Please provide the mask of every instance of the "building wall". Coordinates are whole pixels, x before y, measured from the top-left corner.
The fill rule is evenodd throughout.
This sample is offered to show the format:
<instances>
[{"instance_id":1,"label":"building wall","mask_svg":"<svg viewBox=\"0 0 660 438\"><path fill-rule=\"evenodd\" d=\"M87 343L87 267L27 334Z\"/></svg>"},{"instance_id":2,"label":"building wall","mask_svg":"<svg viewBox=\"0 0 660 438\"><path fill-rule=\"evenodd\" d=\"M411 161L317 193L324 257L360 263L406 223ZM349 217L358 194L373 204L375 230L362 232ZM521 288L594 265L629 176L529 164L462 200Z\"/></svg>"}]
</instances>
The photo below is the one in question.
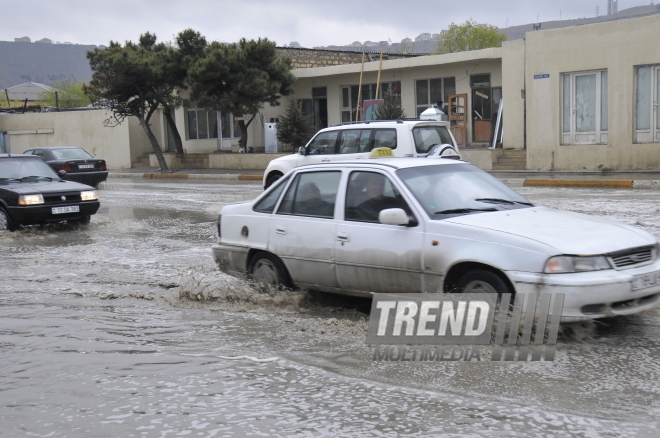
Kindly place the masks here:
<instances>
[{"instance_id":1,"label":"building wall","mask_svg":"<svg viewBox=\"0 0 660 438\"><path fill-rule=\"evenodd\" d=\"M470 105L471 98L470 75L490 73L491 87L502 87L502 73L501 48L444 55L434 55L417 58L395 60L383 62L380 81L384 82L401 81L401 89L402 105L408 117L416 117L416 107L415 80L422 79L455 77L457 94L468 93L468 112L471 112ZM333 67L293 70L298 78L294 86L297 99L311 99L312 87L327 87L328 123L330 127L341 122L341 87L345 85L358 85L360 80L360 64ZM362 81L363 84L376 83L378 76L378 62L366 63ZM468 140L472 139L472 124L467 120Z\"/></svg>"},{"instance_id":2,"label":"building wall","mask_svg":"<svg viewBox=\"0 0 660 438\"><path fill-rule=\"evenodd\" d=\"M90 111L81 111L0 115L0 131L7 131L8 146L7 151L14 153L20 153L29 148L45 146L77 146L83 148L93 155L106 160L109 169L131 168L131 160L129 128L128 122L115 127L104 127L104 121L111 115L103 110L92 110Z\"/></svg>"},{"instance_id":3,"label":"building wall","mask_svg":"<svg viewBox=\"0 0 660 438\"><path fill-rule=\"evenodd\" d=\"M503 147L510 149L524 149L525 143L525 39L520 39L505 42L502 47L502 65L501 69L502 83L503 123Z\"/></svg>"},{"instance_id":4,"label":"building wall","mask_svg":"<svg viewBox=\"0 0 660 438\"><path fill-rule=\"evenodd\" d=\"M653 64L660 64L660 41L657 36L660 25L660 15L651 16L561 29L527 33L525 45L525 77L527 85L527 169L595 170L605 167L621 170L656 169L660 167L660 143L634 144L635 66ZM608 69L608 144L580 145L561 145L561 114L562 73L566 73L602 69ZM533 79L538 74L550 74L548 79Z\"/></svg>"}]
</instances>

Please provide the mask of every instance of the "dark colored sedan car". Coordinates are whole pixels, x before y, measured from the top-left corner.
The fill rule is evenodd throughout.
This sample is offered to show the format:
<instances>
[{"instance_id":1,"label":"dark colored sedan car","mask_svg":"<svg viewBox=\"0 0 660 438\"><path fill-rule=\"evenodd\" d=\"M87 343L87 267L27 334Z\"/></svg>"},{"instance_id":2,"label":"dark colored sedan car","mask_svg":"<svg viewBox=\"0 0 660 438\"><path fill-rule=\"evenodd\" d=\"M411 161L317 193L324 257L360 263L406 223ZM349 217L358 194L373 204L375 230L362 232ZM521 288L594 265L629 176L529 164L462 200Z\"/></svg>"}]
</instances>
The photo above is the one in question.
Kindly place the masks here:
<instances>
[{"instance_id":1,"label":"dark colored sedan car","mask_svg":"<svg viewBox=\"0 0 660 438\"><path fill-rule=\"evenodd\" d=\"M106 180L108 174L105 160L95 158L83 149L78 147L68 146L60 146L56 147L44 147L28 149L23 154L36 155L43 159L55 172L64 171L67 173L62 178L66 180L79 182L98 188L99 183Z\"/></svg>"},{"instance_id":2,"label":"dark colored sedan car","mask_svg":"<svg viewBox=\"0 0 660 438\"><path fill-rule=\"evenodd\" d=\"M100 205L97 194L92 187L77 182L65 181L37 156L17 154L0 154L0 231L17 229L18 225L29 225L63 221L81 223L89 223L91 215L95 214L98 210Z\"/></svg>"}]
</instances>

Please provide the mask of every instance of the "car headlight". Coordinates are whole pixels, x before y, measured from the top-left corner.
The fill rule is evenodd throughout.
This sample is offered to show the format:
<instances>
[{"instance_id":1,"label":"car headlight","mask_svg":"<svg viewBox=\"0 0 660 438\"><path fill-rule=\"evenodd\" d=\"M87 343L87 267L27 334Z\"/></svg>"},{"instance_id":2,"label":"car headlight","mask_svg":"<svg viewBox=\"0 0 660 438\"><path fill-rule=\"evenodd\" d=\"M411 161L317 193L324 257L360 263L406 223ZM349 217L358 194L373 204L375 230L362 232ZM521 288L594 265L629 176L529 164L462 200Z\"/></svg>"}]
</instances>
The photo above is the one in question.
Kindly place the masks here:
<instances>
[{"instance_id":1,"label":"car headlight","mask_svg":"<svg viewBox=\"0 0 660 438\"><path fill-rule=\"evenodd\" d=\"M19 202L18 200L19 205L32 205L43 204L44 202L43 196L40 194L36 194L38 195L21 195L19 198Z\"/></svg>"},{"instance_id":2,"label":"car headlight","mask_svg":"<svg viewBox=\"0 0 660 438\"><path fill-rule=\"evenodd\" d=\"M612 268L606 257L602 256L590 256L586 257L576 256L556 256L550 258L547 262L544 271L546 273L562 273L583 272L610 269Z\"/></svg>"},{"instance_id":3,"label":"car headlight","mask_svg":"<svg viewBox=\"0 0 660 438\"><path fill-rule=\"evenodd\" d=\"M95 191L84 191L80 193L81 197L82 202L83 201L87 201L98 200L99 198Z\"/></svg>"}]
</instances>

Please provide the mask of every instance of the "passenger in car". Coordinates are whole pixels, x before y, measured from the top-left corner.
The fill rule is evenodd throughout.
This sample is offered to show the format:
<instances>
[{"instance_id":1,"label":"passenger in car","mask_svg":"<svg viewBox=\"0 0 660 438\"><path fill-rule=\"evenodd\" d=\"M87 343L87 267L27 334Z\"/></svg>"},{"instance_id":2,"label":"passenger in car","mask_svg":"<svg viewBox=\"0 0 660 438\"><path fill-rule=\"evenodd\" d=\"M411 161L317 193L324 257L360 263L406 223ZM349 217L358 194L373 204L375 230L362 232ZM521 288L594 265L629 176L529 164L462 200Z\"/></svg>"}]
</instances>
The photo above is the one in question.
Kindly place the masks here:
<instances>
[{"instance_id":1,"label":"passenger in car","mask_svg":"<svg viewBox=\"0 0 660 438\"><path fill-rule=\"evenodd\" d=\"M313 182L307 182L300 186L297 196L297 199L294 210L294 214L316 216L332 218L334 213L334 204L324 201L321 196L321 193L317 185Z\"/></svg>"},{"instance_id":2,"label":"passenger in car","mask_svg":"<svg viewBox=\"0 0 660 438\"><path fill-rule=\"evenodd\" d=\"M371 222L379 222L379 214L381 210L392 208L402 208L410 215L410 211L405 201L397 194L392 194L395 196L386 196L384 193L386 179L383 175L372 173L368 177L366 183L366 194L370 197L355 208L355 211L363 220Z\"/></svg>"}]
</instances>

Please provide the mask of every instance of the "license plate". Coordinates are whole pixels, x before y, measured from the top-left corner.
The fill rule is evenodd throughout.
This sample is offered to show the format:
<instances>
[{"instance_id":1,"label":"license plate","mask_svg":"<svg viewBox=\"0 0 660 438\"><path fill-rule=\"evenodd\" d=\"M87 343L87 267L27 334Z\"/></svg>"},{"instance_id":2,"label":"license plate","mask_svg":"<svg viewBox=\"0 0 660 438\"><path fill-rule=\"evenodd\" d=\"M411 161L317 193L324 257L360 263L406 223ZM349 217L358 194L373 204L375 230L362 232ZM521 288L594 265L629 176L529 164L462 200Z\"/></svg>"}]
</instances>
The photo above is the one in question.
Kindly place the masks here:
<instances>
[{"instance_id":1,"label":"license plate","mask_svg":"<svg viewBox=\"0 0 660 438\"><path fill-rule=\"evenodd\" d=\"M79 212L79 206L69 206L65 207L53 207L52 210L52 214L56 214L71 213Z\"/></svg>"},{"instance_id":2,"label":"license plate","mask_svg":"<svg viewBox=\"0 0 660 438\"><path fill-rule=\"evenodd\" d=\"M634 276L631 282L633 292L634 291L644 289L655 286L660 284L660 271L657 271L649 273Z\"/></svg>"},{"instance_id":3,"label":"license plate","mask_svg":"<svg viewBox=\"0 0 660 438\"><path fill-rule=\"evenodd\" d=\"M94 165L92 164L82 164L77 166L79 167L77 168L82 169L93 169L94 167Z\"/></svg>"}]
</instances>

